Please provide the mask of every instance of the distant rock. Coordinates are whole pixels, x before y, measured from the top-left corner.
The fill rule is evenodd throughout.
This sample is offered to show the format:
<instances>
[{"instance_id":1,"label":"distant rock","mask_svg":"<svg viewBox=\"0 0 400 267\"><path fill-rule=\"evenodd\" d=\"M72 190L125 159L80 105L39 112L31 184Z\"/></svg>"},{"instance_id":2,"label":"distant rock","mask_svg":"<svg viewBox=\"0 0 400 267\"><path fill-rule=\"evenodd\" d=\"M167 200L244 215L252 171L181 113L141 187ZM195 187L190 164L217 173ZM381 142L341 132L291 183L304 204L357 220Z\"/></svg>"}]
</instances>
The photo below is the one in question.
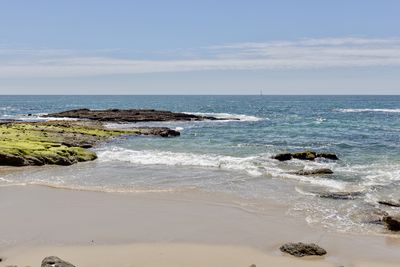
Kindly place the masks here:
<instances>
[{"instance_id":1,"label":"distant rock","mask_svg":"<svg viewBox=\"0 0 400 267\"><path fill-rule=\"evenodd\" d=\"M392 231L400 231L400 216L394 216L386 215L388 216L384 216L382 220L387 228Z\"/></svg>"},{"instance_id":2,"label":"distant rock","mask_svg":"<svg viewBox=\"0 0 400 267\"><path fill-rule=\"evenodd\" d=\"M325 152L321 153L318 153L314 151L301 151L303 152L288 153L284 153L278 154L272 157L273 158L280 161L287 161L292 159L307 160L312 161L316 159L317 158L324 158L332 160L337 160L339 159L336 154L332 153Z\"/></svg>"},{"instance_id":3,"label":"distant rock","mask_svg":"<svg viewBox=\"0 0 400 267\"><path fill-rule=\"evenodd\" d=\"M313 256L321 256L327 254L326 250L313 243L306 244L301 242L297 243L287 243L280 247L280 250L285 253L287 253L296 257Z\"/></svg>"},{"instance_id":4,"label":"distant rock","mask_svg":"<svg viewBox=\"0 0 400 267\"><path fill-rule=\"evenodd\" d=\"M398 202L390 200L382 200L377 202L380 203L378 204L394 207L400 207L400 202Z\"/></svg>"},{"instance_id":5,"label":"distant rock","mask_svg":"<svg viewBox=\"0 0 400 267\"><path fill-rule=\"evenodd\" d=\"M55 256L49 256L42 260L41 267L76 267L70 263L63 260Z\"/></svg>"},{"instance_id":6,"label":"distant rock","mask_svg":"<svg viewBox=\"0 0 400 267\"><path fill-rule=\"evenodd\" d=\"M364 193L360 192L318 192L320 193L316 193L322 198L339 199L345 200L348 199L354 199L357 197L362 195Z\"/></svg>"},{"instance_id":7,"label":"distant rock","mask_svg":"<svg viewBox=\"0 0 400 267\"><path fill-rule=\"evenodd\" d=\"M295 172L294 173L294 174L299 175L305 175L303 176L312 175L318 175L333 174L333 171L327 168L319 168L321 169L307 170L302 170Z\"/></svg>"},{"instance_id":8,"label":"distant rock","mask_svg":"<svg viewBox=\"0 0 400 267\"><path fill-rule=\"evenodd\" d=\"M209 116L202 116L191 114L166 111L150 109L113 109L101 110L79 109L74 110L70 110L57 113L52 113L44 116L47 117L58 117L71 118L86 119L107 122L139 122L162 121L192 121L215 120L227 120L226 118L222 119ZM227 118L230 120L235 120L235 118Z\"/></svg>"}]
</instances>

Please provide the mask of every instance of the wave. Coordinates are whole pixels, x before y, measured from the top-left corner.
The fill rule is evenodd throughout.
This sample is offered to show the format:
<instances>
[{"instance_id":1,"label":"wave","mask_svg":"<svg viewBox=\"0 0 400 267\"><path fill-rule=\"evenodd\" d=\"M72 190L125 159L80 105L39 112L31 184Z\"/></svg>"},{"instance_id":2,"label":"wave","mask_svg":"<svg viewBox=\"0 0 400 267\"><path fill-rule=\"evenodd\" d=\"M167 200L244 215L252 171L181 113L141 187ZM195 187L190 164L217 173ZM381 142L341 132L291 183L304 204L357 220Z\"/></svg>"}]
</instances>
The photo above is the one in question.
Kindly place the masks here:
<instances>
[{"instance_id":1,"label":"wave","mask_svg":"<svg viewBox=\"0 0 400 267\"><path fill-rule=\"evenodd\" d=\"M17 115L2 115L2 116L7 118L8 119L12 119L20 121L29 122L33 122L52 121L75 121L80 120L76 118L60 117L43 117L43 116L48 114L44 113L40 113L40 114L24 115L19 114Z\"/></svg>"},{"instance_id":2,"label":"wave","mask_svg":"<svg viewBox=\"0 0 400 267\"><path fill-rule=\"evenodd\" d=\"M368 112L373 112L390 113L400 113L400 109L399 108L393 109L372 109L368 108L362 109L355 109L349 108L347 109L337 109L333 110L336 111L346 113L351 113Z\"/></svg>"},{"instance_id":3,"label":"wave","mask_svg":"<svg viewBox=\"0 0 400 267\"><path fill-rule=\"evenodd\" d=\"M147 165L187 166L216 168L221 169L245 171L251 175L258 176L263 174L258 169L258 168L253 161L259 157L244 157L244 158L228 156L208 154L200 154L181 152L175 152L152 150L142 150L140 151L115 147L109 150L101 151L97 153L100 161L120 161L129 162L134 164Z\"/></svg>"},{"instance_id":4,"label":"wave","mask_svg":"<svg viewBox=\"0 0 400 267\"><path fill-rule=\"evenodd\" d=\"M280 165L281 163L272 159L269 154L262 154L246 157L236 157L223 155L209 154L202 154L183 152L175 152L155 150L134 150L117 147L113 147L106 150L97 152L98 160L103 162L116 161L120 161L140 165L154 165L177 166L181 166L205 168L217 169L231 171L240 171L254 177L259 177L263 176L281 179L287 179L296 180L308 184L312 184L334 189L339 190L348 187L348 183L343 181L333 180L315 176L303 176L290 173L290 170L286 169ZM298 169L304 168L309 168L325 166L326 164L315 162L311 163L305 162L299 162ZM292 163L296 164L296 161Z\"/></svg>"},{"instance_id":5,"label":"wave","mask_svg":"<svg viewBox=\"0 0 400 267\"><path fill-rule=\"evenodd\" d=\"M226 113L214 113L210 112L206 113L198 112L185 112L183 113L190 114L201 116L209 116L214 117L220 119L225 119L228 121L238 121L236 120L245 121L259 121L267 119L265 118L260 118L255 116L242 114Z\"/></svg>"}]
</instances>

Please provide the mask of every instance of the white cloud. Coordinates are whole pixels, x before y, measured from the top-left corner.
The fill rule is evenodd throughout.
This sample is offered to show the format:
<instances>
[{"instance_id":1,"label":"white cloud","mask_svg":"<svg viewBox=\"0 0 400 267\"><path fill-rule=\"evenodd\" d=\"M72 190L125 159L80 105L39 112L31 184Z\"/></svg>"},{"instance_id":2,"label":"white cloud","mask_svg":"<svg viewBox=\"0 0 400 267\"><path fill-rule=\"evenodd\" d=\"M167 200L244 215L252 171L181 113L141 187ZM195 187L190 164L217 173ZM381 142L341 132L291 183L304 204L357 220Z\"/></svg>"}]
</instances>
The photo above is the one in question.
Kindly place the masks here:
<instances>
[{"instance_id":1,"label":"white cloud","mask_svg":"<svg viewBox=\"0 0 400 267\"><path fill-rule=\"evenodd\" d=\"M136 59L119 55L112 57L114 50L97 50L86 52L80 51L45 49L40 50L0 48L0 77L5 78L44 77L64 77L146 73L165 72L177 72L215 70L264 70L309 69L361 67L392 66L400 66L400 39L396 38L382 39L358 38L328 38L324 39L305 39L294 41L283 41L259 43L245 43L216 46L165 53L153 53L151 59L156 55L158 59L150 60ZM144 54L139 58L145 58Z\"/></svg>"}]
</instances>

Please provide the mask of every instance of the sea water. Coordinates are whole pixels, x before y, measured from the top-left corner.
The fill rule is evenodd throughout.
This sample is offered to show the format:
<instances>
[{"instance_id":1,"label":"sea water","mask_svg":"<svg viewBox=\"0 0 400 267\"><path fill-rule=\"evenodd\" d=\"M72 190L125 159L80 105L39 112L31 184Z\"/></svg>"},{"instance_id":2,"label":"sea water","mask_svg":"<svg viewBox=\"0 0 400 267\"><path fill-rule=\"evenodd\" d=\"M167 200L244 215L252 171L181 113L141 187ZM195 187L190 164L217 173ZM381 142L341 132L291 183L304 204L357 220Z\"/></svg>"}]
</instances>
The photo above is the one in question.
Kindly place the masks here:
<instances>
[{"instance_id":1,"label":"sea water","mask_svg":"<svg viewBox=\"0 0 400 267\"><path fill-rule=\"evenodd\" d=\"M130 128L144 126L158 126L169 127L181 132L181 137L167 138L143 136L117 138L94 149L98 156L97 161L77 164L67 167L50 167L30 168L25 171L0 175L0 186L36 184L82 190L97 190L109 192L201 192L230 195L239 199L256 211L262 212L264 200L287 205L288 214L304 217L309 223L340 231L382 232L384 227L368 223L369 216L379 208L392 213L397 211L393 208L379 206L378 200L400 200L400 96L0 96L0 120L15 119L26 121L47 120L40 115L54 112L80 108L102 109L109 108L149 108L211 116L228 119L222 121L129 123L125 124L107 124L108 127ZM310 149L320 152L332 152L338 155L339 161L322 160L308 161L295 160L280 162L271 158L276 153L301 151ZM299 169L330 168L335 174L320 176L303 176L292 174ZM352 192L357 195L353 199L332 199L319 197L320 192Z\"/></svg>"}]
</instances>

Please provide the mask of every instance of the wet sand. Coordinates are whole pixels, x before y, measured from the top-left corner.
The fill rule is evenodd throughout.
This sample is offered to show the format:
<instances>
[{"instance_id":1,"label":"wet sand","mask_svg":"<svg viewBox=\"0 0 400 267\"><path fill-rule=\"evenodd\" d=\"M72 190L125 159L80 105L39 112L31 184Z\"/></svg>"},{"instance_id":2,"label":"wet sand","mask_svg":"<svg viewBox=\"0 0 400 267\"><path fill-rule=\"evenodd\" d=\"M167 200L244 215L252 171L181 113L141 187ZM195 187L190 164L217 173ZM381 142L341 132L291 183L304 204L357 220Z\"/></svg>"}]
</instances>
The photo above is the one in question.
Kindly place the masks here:
<instances>
[{"instance_id":1,"label":"wet sand","mask_svg":"<svg viewBox=\"0 0 400 267\"><path fill-rule=\"evenodd\" d=\"M79 191L51 188L40 186L12 186L0 188L0 213L2 217L0 224L0 255L4 260L0 265L38 266L45 256L56 255L78 266L248 266L254 264L261 266L395 266L400 260L400 239L393 236L380 236L341 234L327 232L322 229L310 228L303 219L285 215L286 208L270 203L263 214L251 212L222 198L208 194L148 193L110 193ZM328 253L325 257L300 259L282 254L278 249L284 242L314 242L326 249Z\"/></svg>"}]
</instances>

